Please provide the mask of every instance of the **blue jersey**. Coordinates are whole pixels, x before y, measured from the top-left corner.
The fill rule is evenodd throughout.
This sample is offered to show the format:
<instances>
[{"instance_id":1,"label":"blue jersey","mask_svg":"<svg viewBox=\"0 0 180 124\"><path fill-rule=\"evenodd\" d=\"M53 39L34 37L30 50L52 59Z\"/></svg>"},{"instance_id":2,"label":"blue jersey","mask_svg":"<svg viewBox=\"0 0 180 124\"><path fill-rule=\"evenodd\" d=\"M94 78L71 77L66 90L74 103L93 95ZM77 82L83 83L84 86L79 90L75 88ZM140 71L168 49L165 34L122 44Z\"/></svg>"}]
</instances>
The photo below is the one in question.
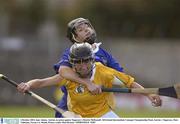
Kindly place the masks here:
<instances>
[{"instance_id":1,"label":"blue jersey","mask_svg":"<svg viewBox=\"0 0 180 124\"><path fill-rule=\"evenodd\" d=\"M98 48L97 50L96 48L95 56L95 60L96 62L100 62L104 65L112 68L118 71L123 72L123 68L120 65L114 58L113 56L103 49L99 47ZM55 70L57 74L60 66L65 66L72 67L72 66L69 62L69 61L68 57L70 52L70 48L69 48L65 50L60 60L57 64L54 65L54 70ZM63 87L62 85L61 89L64 94L62 98L58 104L58 108L59 107L65 110L68 110L67 105L67 91L64 85ZM55 117L61 117L63 116L59 113L57 111Z\"/></svg>"}]
</instances>

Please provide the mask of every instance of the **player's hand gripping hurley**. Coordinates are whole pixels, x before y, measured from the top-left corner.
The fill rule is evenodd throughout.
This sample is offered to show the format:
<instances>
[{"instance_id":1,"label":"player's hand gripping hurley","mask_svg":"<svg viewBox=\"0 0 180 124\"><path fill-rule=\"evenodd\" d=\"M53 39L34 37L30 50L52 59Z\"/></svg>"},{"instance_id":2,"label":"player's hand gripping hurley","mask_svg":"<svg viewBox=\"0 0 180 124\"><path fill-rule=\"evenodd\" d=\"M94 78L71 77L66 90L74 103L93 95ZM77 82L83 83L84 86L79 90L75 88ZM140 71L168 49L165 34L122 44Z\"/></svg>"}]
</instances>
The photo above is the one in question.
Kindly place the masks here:
<instances>
[{"instance_id":1,"label":"player's hand gripping hurley","mask_svg":"<svg viewBox=\"0 0 180 124\"><path fill-rule=\"evenodd\" d=\"M50 107L56 111L60 113L62 113L63 117L68 118L81 118L81 116L69 111L64 111L64 110L57 107L57 106L41 97L33 92L31 91L26 91L25 93L40 101ZM19 85L14 81L10 79L2 74L0 74L0 78L6 81L16 87Z\"/></svg>"},{"instance_id":2,"label":"player's hand gripping hurley","mask_svg":"<svg viewBox=\"0 0 180 124\"><path fill-rule=\"evenodd\" d=\"M171 97L175 98L180 99L180 83L178 83L170 87L160 88L146 88L142 89L138 88L131 88L133 89L129 88L106 88L102 87L102 91L105 92L110 92L125 93L133 93L148 94L155 94L165 96Z\"/></svg>"}]
</instances>

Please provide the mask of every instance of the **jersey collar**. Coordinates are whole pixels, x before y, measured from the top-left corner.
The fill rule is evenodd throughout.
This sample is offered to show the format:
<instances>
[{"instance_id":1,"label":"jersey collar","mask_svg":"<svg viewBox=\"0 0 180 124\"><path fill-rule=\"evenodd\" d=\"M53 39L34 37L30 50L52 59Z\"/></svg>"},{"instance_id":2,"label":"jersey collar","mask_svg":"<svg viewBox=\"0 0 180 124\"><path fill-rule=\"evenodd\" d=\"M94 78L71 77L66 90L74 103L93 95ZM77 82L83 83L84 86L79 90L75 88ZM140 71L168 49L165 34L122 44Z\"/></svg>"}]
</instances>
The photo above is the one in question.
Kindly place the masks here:
<instances>
[{"instance_id":1,"label":"jersey collar","mask_svg":"<svg viewBox=\"0 0 180 124\"><path fill-rule=\"evenodd\" d=\"M99 48L102 43L103 42L98 42L100 43L96 43L92 44L96 47L93 49L93 53L95 53L99 51Z\"/></svg>"}]
</instances>

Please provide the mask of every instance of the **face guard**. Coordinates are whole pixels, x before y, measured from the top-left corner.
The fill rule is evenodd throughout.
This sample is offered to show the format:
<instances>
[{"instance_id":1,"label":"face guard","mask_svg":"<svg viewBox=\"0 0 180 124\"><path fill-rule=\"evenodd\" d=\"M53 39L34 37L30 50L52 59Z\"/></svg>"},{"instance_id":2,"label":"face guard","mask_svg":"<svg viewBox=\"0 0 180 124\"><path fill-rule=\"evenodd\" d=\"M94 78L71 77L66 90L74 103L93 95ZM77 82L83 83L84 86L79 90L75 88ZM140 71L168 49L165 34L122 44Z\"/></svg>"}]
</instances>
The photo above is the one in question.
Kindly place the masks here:
<instances>
[{"instance_id":1,"label":"face guard","mask_svg":"<svg viewBox=\"0 0 180 124\"><path fill-rule=\"evenodd\" d=\"M94 55L91 45L87 43L75 43L70 49L70 51L69 60L76 72L77 73L81 76L79 77L87 77L91 75L94 63Z\"/></svg>"}]
</instances>

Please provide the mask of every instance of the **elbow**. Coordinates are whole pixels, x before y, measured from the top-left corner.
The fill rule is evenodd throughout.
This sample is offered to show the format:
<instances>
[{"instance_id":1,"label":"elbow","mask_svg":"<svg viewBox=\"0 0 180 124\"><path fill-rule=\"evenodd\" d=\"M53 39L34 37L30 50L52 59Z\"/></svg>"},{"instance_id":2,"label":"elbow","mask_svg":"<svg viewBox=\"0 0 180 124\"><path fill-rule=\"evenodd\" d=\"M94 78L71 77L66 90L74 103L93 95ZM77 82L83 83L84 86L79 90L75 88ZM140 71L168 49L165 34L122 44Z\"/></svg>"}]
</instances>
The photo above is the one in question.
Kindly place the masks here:
<instances>
[{"instance_id":1,"label":"elbow","mask_svg":"<svg viewBox=\"0 0 180 124\"><path fill-rule=\"evenodd\" d=\"M65 72L63 71L67 71L63 68L65 67L60 67L58 71L59 75L62 77L64 77Z\"/></svg>"},{"instance_id":2,"label":"elbow","mask_svg":"<svg viewBox=\"0 0 180 124\"><path fill-rule=\"evenodd\" d=\"M71 72L72 71L70 67L62 66L58 69L60 70L58 71L60 76L63 78L67 78L68 76Z\"/></svg>"}]
</instances>

